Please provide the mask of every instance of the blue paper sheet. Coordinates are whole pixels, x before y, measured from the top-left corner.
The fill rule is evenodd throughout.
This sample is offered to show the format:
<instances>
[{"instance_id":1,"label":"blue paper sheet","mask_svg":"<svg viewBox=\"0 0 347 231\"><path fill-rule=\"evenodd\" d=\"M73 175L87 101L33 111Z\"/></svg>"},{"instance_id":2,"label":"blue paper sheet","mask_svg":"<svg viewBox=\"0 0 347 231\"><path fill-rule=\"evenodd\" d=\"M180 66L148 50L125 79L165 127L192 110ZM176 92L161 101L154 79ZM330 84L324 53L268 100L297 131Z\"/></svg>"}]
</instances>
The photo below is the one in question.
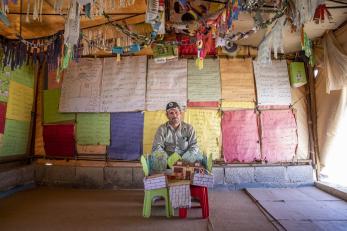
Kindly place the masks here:
<instances>
[{"instance_id":1,"label":"blue paper sheet","mask_svg":"<svg viewBox=\"0 0 347 231\"><path fill-rule=\"evenodd\" d=\"M144 116L142 112L121 112L119 113L111 113L111 143L108 150L108 155L110 159L129 160L138 160L142 152L143 129L144 121Z\"/></svg>"}]
</instances>

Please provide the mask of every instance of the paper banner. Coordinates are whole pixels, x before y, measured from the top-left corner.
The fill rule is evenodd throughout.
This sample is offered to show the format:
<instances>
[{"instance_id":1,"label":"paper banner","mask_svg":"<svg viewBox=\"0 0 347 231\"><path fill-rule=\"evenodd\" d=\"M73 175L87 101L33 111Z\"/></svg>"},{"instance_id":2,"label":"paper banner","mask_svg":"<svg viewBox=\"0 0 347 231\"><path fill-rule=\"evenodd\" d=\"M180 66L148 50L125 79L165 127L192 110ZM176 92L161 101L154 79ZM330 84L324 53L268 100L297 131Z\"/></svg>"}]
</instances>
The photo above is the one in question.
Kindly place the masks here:
<instances>
[{"instance_id":1,"label":"paper banner","mask_svg":"<svg viewBox=\"0 0 347 231\"><path fill-rule=\"evenodd\" d=\"M45 78L44 72L39 72L42 74L37 77L38 84L37 82L38 90L37 88L36 107L36 113L35 134L35 139L34 154L37 155L41 155L39 156L45 155L44 145L43 138L43 128L42 124L43 112L43 94L44 76Z\"/></svg>"},{"instance_id":2,"label":"paper banner","mask_svg":"<svg viewBox=\"0 0 347 231\"><path fill-rule=\"evenodd\" d=\"M133 57L123 57L120 62L117 62L115 58L105 58L104 63L101 92L102 97L101 104L101 111L106 112L110 112L143 111L145 108L146 75L147 61L147 56L135 56Z\"/></svg>"},{"instance_id":3,"label":"paper banner","mask_svg":"<svg viewBox=\"0 0 347 231\"><path fill-rule=\"evenodd\" d=\"M236 102L226 101L222 101L221 106L224 109L228 108L239 109L254 109L255 107L255 103L253 102Z\"/></svg>"},{"instance_id":4,"label":"paper banner","mask_svg":"<svg viewBox=\"0 0 347 231\"><path fill-rule=\"evenodd\" d=\"M106 145L81 145L77 144L77 153L79 154L83 154L100 155L98 154L102 155L106 154Z\"/></svg>"},{"instance_id":5,"label":"paper banner","mask_svg":"<svg viewBox=\"0 0 347 231\"><path fill-rule=\"evenodd\" d=\"M50 72L47 68L47 86L48 84L47 89L53 89L62 88L63 72L61 74L60 78L57 77L57 70L51 70Z\"/></svg>"},{"instance_id":6,"label":"paper banner","mask_svg":"<svg viewBox=\"0 0 347 231\"><path fill-rule=\"evenodd\" d=\"M223 113L222 124L223 150L224 160L229 163L234 162L253 162L256 160L261 160L260 146L256 113L252 110L242 110L238 111L229 111Z\"/></svg>"},{"instance_id":7,"label":"paper banner","mask_svg":"<svg viewBox=\"0 0 347 231\"><path fill-rule=\"evenodd\" d=\"M15 81L30 88L34 88L34 72L35 74L33 67L32 67L28 65L24 65L20 68L18 68L13 71L10 72L11 80Z\"/></svg>"},{"instance_id":8,"label":"paper banner","mask_svg":"<svg viewBox=\"0 0 347 231\"><path fill-rule=\"evenodd\" d=\"M64 79L63 79L61 95L59 107L60 112L100 112L100 90L102 71L102 59L83 58L77 63L71 63L69 67L64 74Z\"/></svg>"},{"instance_id":9,"label":"paper banner","mask_svg":"<svg viewBox=\"0 0 347 231\"><path fill-rule=\"evenodd\" d=\"M7 108L6 118L21 121L30 121L31 119L31 115L33 103L33 89L31 88L11 80L10 82L9 93L9 97L8 101Z\"/></svg>"},{"instance_id":10,"label":"paper banner","mask_svg":"<svg viewBox=\"0 0 347 231\"><path fill-rule=\"evenodd\" d=\"M255 89L253 73L252 62L252 58L246 59L229 59L222 58L220 61L220 65L222 92L222 99L225 100L237 102L255 102Z\"/></svg>"},{"instance_id":11,"label":"paper banner","mask_svg":"<svg viewBox=\"0 0 347 231\"><path fill-rule=\"evenodd\" d=\"M50 123L54 123L66 121L71 121L75 120L75 114L73 113L61 113L58 111L60 95L60 89L53 89L51 90L44 90L43 93L44 100L43 104L44 108L43 107L44 112L43 117L44 115L44 123L46 124Z\"/></svg>"},{"instance_id":12,"label":"paper banner","mask_svg":"<svg viewBox=\"0 0 347 231\"><path fill-rule=\"evenodd\" d=\"M1 148L0 149L0 157L7 156L15 155L26 154L27 150L28 138L29 136L30 122L24 121L19 121L7 119L5 123L5 132L3 138L3 144Z\"/></svg>"},{"instance_id":13,"label":"paper banner","mask_svg":"<svg viewBox=\"0 0 347 231\"><path fill-rule=\"evenodd\" d=\"M260 115L261 122L262 138L262 157L271 163L280 162L285 162L292 161L294 157L297 144L297 139L295 118L291 110L273 110L271 111L262 111Z\"/></svg>"},{"instance_id":14,"label":"paper banner","mask_svg":"<svg viewBox=\"0 0 347 231\"><path fill-rule=\"evenodd\" d=\"M305 90L305 87L299 87L297 88L293 88L291 89L292 95L292 103L294 110L297 125L298 141L298 145L296 151L296 157L299 159L303 159L305 160L310 158L309 153L309 135L308 131L309 131L307 119L308 114L307 110L307 102Z\"/></svg>"},{"instance_id":15,"label":"paper banner","mask_svg":"<svg viewBox=\"0 0 347 231\"><path fill-rule=\"evenodd\" d=\"M99 144L106 145L110 144L110 113L77 113L77 143L87 145L92 144L90 145Z\"/></svg>"},{"instance_id":16,"label":"paper banner","mask_svg":"<svg viewBox=\"0 0 347 231\"><path fill-rule=\"evenodd\" d=\"M6 103L0 103L0 134L3 134L4 132L5 126L6 110Z\"/></svg>"},{"instance_id":17,"label":"paper banner","mask_svg":"<svg viewBox=\"0 0 347 231\"><path fill-rule=\"evenodd\" d=\"M211 102L213 101L209 102L192 102L188 101L188 105L186 106L191 107L219 107L219 102Z\"/></svg>"},{"instance_id":18,"label":"paper banner","mask_svg":"<svg viewBox=\"0 0 347 231\"><path fill-rule=\"evenodd\" d=\"M195 63L195 60L191 59L188 62L188 99L190 102L213 101L220 101L221 96L220 74L219 69L219 59L204 59L204 69L199 70Z\"/></svg>"},{"instance_id":19,"label":"paper banner","mask_svg":"<svg viewBox=\"0 0 347 231\"><path fill-rule=\"evenodd\" d=\"M145 111L144 114L144 121L143 142L143 153L146 154L150 154L152 151L152 146L155 134L160 125L168 121L165 111L155 111L151 112L149 111Z\"/></svg>"},{"instance_id":20,"label":"paper banner","mask_svg":"<svg viewBox=\"0 0 347 231\"><path fill-rule=\"evenodd\" d=\"M146 96L146 106L149 111L161 110L165 109L168 102L173 101L177 102L183 109L186 105L187 99L187 59L181 59L177 61L172 61L158 64L152 59L148 61L147 93Z\"/></svg>"},{"instance_id":21,"label":"paper banner","mask_svg":"<svg viewBox=\"0 0 347 231\"><path fill-rule=\"evenodd\" d=\"M128 112L126 113L111 113L111 144L108 150L108 155L110 159L131 160L138 160L142 152L143 129L144 123L144 114L141 112Z\"/></svg>"},{"instance_id":22,"label":"paper banner","mask_svg":"<svg viewBox=\"0 0 347 231\"><path fill-rule=\"evenodd\" d=\"M198 143L199 148L201 152L208 155L212 154L212 159L219 159L221 156L220 148L221 122L220 113L216 110L206 110L192 109L188 109L184 114L184 121L185 121L193 126L196 132Z\"/></svg>"},{"instance_id":23,"label":"paper banner","mask_svg":"<svg viewBox=\"0 0 347 231\"><path fill-rule=\"evenodd\" d=\"M0 70L0 101L2 102L6 102L8 101L9 91L10 73L9 71L4 70Z\"/></svg>"},{"instance_id":24,"label":"paper banner","mask_svg":"<svg viewBox=\"0 0 347 231\"><path fill-rule=\"evenodd\" d=\"M61 124L57 125L44 125L43 128L43 134L45 147L45 151L47 156L60 157L73 157L75 152L74 128L74 124Z\"/></svg>"},{"instance_id":25,"label":"paper banner","mask_svg":"<svg viewBox=\"0 0 347 231\"><path fill-rule=\"evenodd\" d=\"M270 64L261 64L256 61L253 61L256 84L258 103L259 106L266 105L290 105L291 101L291 96L287 64L285 60L279 61L275 60Z\"/></svg>"}]
</instances>

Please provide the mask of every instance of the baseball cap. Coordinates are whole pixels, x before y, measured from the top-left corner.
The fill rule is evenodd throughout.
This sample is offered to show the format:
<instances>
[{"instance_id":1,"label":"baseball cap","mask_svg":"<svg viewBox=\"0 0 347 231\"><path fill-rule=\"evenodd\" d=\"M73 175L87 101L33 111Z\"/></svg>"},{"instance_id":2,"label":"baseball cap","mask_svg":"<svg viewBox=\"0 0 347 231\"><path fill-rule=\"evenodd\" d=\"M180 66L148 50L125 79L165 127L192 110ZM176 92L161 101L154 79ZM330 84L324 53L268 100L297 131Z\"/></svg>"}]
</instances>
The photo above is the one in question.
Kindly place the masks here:
<instances>
[{"instance_id":1,"label":"baseball cap","mask_svg":"<svg viewBox=\"0 0 347 231\"><path fill-rule=\"evenodd\" d=\"M173 108L177 108L177 109L181 110L181 109L177 102L169 102L166 107L166 111Z\"/></svg>"}]
</instances>

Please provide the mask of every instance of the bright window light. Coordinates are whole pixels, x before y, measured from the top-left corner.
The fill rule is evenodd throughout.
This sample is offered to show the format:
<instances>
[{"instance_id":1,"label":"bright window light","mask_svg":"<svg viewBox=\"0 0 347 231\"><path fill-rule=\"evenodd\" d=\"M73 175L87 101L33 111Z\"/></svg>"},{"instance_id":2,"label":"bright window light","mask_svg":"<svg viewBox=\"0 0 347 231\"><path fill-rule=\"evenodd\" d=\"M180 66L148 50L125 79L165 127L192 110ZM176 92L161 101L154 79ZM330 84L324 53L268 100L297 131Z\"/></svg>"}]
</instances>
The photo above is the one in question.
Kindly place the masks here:
<instances>
[{"instance_id":1,"label":"bright window light","mask_svg":"<svg viewBox=\"0 0 347 231\"><path fill-rule=\"evenodd\" d=\"M347 111L346 109L342 120L338 127L335 138L332 144L328 155L326 161L326 165L321 172L323 175L322 181L326 181L326 182L345 187L347 187L347 169L345 165L347 162L346 146L347 128Z\"/></svg>"}]
</instances>

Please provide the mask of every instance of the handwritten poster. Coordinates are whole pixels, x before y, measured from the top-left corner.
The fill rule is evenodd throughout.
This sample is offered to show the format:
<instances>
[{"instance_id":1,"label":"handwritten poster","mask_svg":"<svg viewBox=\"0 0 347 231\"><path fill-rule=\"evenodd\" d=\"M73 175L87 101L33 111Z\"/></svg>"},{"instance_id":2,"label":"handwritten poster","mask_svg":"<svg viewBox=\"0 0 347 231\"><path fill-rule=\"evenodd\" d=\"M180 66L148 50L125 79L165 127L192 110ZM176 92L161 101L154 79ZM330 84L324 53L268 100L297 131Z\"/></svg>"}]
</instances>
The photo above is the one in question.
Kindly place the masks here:
<instances>
[{"instance_id":1,"label":"handwritten poster","mask_svg":"<svg viewBox=\"0 0 347 231\"><path fill-rule=\"evenodd\" d=\"M0 103L0 134L3 134L4 132L5 126L6 110L6 104L4 103Z\"/></svg>"},{"instance_id":2,"label":"handwritten poster","mask_svg":"<svg viewBox=\"0 0 347 231\"><path fill-rule=\"evenodd\" d=\"M60 112L100 112L100 90L102 71L102 59L83 58L77 63L71 63L69 67L64 74L64 79L63 79L59 109Z\"/></svg>"},{"instance_id":3,"label":"handwritten poster","mask_svg":"<svg viewBox=\"0 0 347 231\"><path fill-rule=\"evenodd\" d=\"M148 61L147 93L146 96L146 107L148 111L163 110L166 106L168 102L173 101L177 102L183 109L186 105L187 99L187 59L182 59L159 64L155 63L153 59Z\"/></svg>"},{"instance_id":4,"label":"handwritten poster","mask_svg":"<svg viewBox=\"0 0 347 231\"><path fill-rule=\"evenodd\" d=\"M12 80L10 82L9 93L9 97L7 107L6 118L8 119L12 119L22 121L30 121L31 119L31 115L33 103L33 88L31 88L25 85L23 85Z\"/></svg>"},{"instance_id":5,"label":"handwritten poster","mask_svg":"<svg viewBox=\"0 0 347 231\"><path fill-rule=\"evenodd\" d=\"M24 121L19 121L8 119L7 119L5 123L5 132L3 138L3 144L1 148L0 149L0 157L7 156L15 155L26 154L28 141L29 132L30 126L30 122Z\"/></svg>"},{"instance_id":6,"label":"handwritten poster","mask_svg":"<svg viewBox=\"0 0 347 231\"><path fill-rule=\"evenodd\" d=\"M199 70L195 63L195 60L190 59L188 62L188 99L190 102L219 101L221 97L221 87L220 80L219 63L219 59L204 59L204 69Z\"/></svg>"},{"instance_id":7,"label":"handwritten poster","mask_svg":"<svg viewBox=\"0 0 347 231\"><path fill-rule=\"evenodd\" d=\"M104 58L104 65L101 92L101 111L106 112L143 111L145 108L146 75L147 63L147 56L135 56L133 57L123 57L120 62L117 62L115 58Z\"/></svg>"},{"instance_id":8,"label":"handwritten poster","mask_svg":"<svg viewBox=\"0 0 347 231\"><path fill-rule=\"evenodd\" d=\"M43 93L44 100L43 105L44 112L43 116L44 122L45 124L52 123L75 120L75 114L73 113L61 113L58 111L59 105L60 93L60 89L54 89L50 90L44 90Z\"/></svg>"},{"instance_id":9,"label":"handwritten poster","mask_svg":"<svg viewBox=\"0 0 347 231\"><path fill-rule=\"evenodd\" d=\"M111 144L108 150L109 157L110 159L131 160L138 160L142 152L143 129L144 123L144 114L141 112L125 112L123 113L111 113Z\"/></svg>"},{"instance_id":10,"label":"handwritten poster","mask_svg":"<svg viewBox=\"0 0 347 231\"><path fill-rule=\"evenodd\" d=\"M168 121L165 111L152 111L154 112L149 111L145 111L144 114L144 120L143 141L143 153L148 154L152 153L152 146L154 138L154 137L159 126L164 123Z\"/></svg>"},{"instance_id":11,"label":"handwritten poster","mask_svg":"<svg viewBox=\"0 0 347 231\"><path fill-rule=\"evenodd\" d=\"M239 109L251 109L255 108L255 103L253 102L239 102L225 101L223 100L221 104L221 107L224 109L228 108Z\"/></svg>"},{"instance_id":12,"label":"handwritten poster","mask_svg":"<svg viewBox=\"0 0 347 231\"><path fill-rule=\"evenodd\" d=\"M255 89L253 73L252 60L251 58L245 59L231 59L222 58L220 61L221 83L222 87L222 99L225 100L237 102L255 102Z\"/></svg>"},{"instance_id":13,"label":"handwritten poster","mask_svg":"<svg viewBox=\"0 0 347 231\"><path fill-rule=\"evenodd\" d=\"M0 101L2 102L6 102L8 101L9 91L10 74L9 71L4 70L0 70Z\"/></svg>"},{"instance_id":14,"label":"handwritten poster","mask_svg":"<svg viewBox=\"0 0 347 231\"><path fill-rule=\"evenodd\" d=\"M295 150L297 145L297 133L295 119L293 114L291 110L271 110L267 111L262 111L260 115L262 136L262 154L263 158L271 163L279 162L292 161L295 154Z\"/></svg>"},{"instance_id":15,"label":"handwritten poster","mask_svg":"<svg viewBox=\"0 0 347 231\"><path fill-rule=\"evenodd\" d=\"M41 72L41 76L40 74L37 79L38 83L37 82L38 90L37 88L36 107L36 112L35 135L35 139L34 154L42 156L45 155L43 139L43 128L42 124L43 112L43 92L44 78L44 74L45 73Z\"/></svg>"},{"instance_id":16,"label":"handwritten poster","mask_svg":"<svg viewBox=\"0 0 347 231\"><path fill-rule=\"evenodd\" d=\"M47 156L58 157L73 157L75 153L75 149L74 128L74 124L56 124L54 125L44 125L43 128L43 135L44 139L45 151Z\"/></svg>"},{"instance_id":17,"label":"handwritten poster","mask_svg":"<svg viewBox=\"0 0 347 231\"><path fill-rule=\"evenodd\" d=\"M298 145L296 151L296 157L299 159L303 159L305 160L310 158L309 155L309 135L308 131L309 131L307 119L308 114L307 110L307 102L305 88L304 86L296 88L291 88L292 96L292 103L296 120L297 127L298 141Z\"/></svg>"},{"instance_id":18,"label":"handwritten poster","mask_svg":"<svg viewBox=\"0 0 347 231\"><path fill-rule=\"evenodd\" d=\"M279 61L275 60L270 64L263 64L253 61L256 84L258 103L259 106L266 105L290 105L291 101L291 96L289 78L288 73L287 64L285 60Z\"/></svg>"},{"instance_id":19,"label":"handwritten poster","mask_svg":"<svg viewBox=\"0 0 347 231\"><path fill-rule=\"evenodd\" d=\"M101 155L106 154L106 145L83 145L77 144L77 152L78 154L82 154Z\"/></svg>"},{"instance_id":20,"label":"handwritten poster","mask_svg":"<svg viewBox=\"0 0 347 231\"><path fill-rule=\"evenodd\" d=\"M206 110L192 109L188 109L184 115L184 121L185 121L193 126L196 132L199 148L203 153L208 155L212 154L212 159L219 159L221 156L220 148L221 142L220 143L221 129L221 120L220 113L216 110Z\"/></svg>"},{"instance_id":21,"label":"handwritten poster","mask_svg":"<svg viewBox=\"0 0 347 231\"><path fill-rule=\"evenodd\" d=\"M77 113L77 144L102 144L106 145L110 144L110 113Z\"/></svg>"},{"instance_id":22,"label":"handwritten poster","mask_svg":"<svg viewBox=\"0 0 347 231\"><path fill-rule=\"evenodd\" d=\"M21 68L18 68L13 71L10 71L10 76L11 80L15 81L30 88L34 88L34 74L35 72L33 67L24 64Z\"/></svg>"},{"instance_id":23,"label":"handwritten poster","mask_svg":"<svg viewBox=\"0 0 347 231\"><path fill-rule=\"evenodd\" d=\"M257 119L256 113L252 110L240 110L236 111L223 112L222 125L223 149L224 160L229 163L234 162L252 162L256 160L261 160L260 145L258 130Z\"/></svg>"}]
</instances>

